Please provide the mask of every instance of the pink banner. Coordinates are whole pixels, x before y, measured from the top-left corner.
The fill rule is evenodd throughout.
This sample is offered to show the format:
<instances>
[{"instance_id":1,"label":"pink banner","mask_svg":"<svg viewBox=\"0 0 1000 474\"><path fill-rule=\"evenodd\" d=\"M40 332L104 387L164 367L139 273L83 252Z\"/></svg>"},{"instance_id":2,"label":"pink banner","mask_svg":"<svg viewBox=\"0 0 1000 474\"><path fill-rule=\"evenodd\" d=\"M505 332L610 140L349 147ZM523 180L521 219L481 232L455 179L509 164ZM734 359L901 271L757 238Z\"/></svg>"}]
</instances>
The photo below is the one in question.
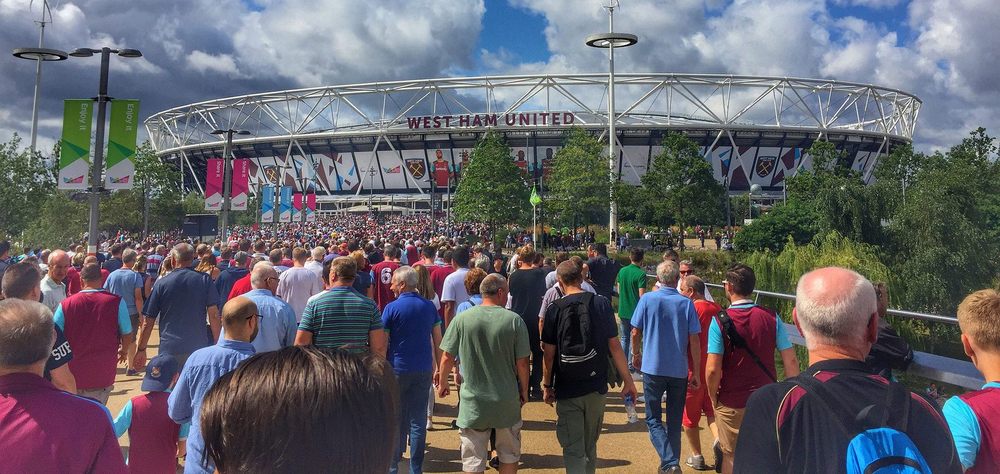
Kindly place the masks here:
<instances>
[{"instance_id":1,"label":"pink banner","mask_svg":"<svg viewBox=\"0 0 1000 474\"><path fill-rule=\"evenodd\" d=\"M223 188L223 159L213 158L207 160L205 195L205 209L208 211L220 211L222 208L223 198L222 194Z\"/></svg>"},{"instance_id":2,"label":"pink banner","mask_svg":"<svg viewBox=\"0 0 1000 474\"><path fill-rule=\"evenodd\" d=\"M248 210L249 187L249 159L236 159L232 161L233 168L232 172L231 193L231 209L235 211L244 211Z\"/></svg>"},{"instance_id":3,"label":"pink banner","mask_svg":"<svg viewBox=\"0 0 1000 474\"><path fill-rule=\"evenodd\" d=\"M306 220L309 221L315 221L316 217L317 202L315 193L311 193L306 196L306 205L307 209Z\"/></svg>"},{"instance_id":4,"label":"pink banner","mask_svg":"<svg viewBox=\"0 0 1000 474\"><path fill-rule=\"evenodd\" d=\"M292 203L293 203L292 210L292 220L295 222L299 222L301 219L301 215L303 203L303 193L294 193Z\"/></svg>"}]
</instances>

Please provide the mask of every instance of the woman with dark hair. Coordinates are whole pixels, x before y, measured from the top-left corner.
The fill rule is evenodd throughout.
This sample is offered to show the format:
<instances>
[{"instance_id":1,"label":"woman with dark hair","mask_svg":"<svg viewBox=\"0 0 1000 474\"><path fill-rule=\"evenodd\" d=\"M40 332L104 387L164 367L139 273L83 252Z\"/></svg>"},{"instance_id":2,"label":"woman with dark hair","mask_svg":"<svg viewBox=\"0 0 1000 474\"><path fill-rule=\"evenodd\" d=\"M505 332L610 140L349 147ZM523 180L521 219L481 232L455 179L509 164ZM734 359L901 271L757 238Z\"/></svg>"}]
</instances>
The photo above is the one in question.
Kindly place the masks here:
<instances>
[{"instance_id":1,"label":"woman with dark hair","mask_svg":"<svg viewBox=\"0 0 1000 474\"><path fill-rule=\"evenodd\" d=\"M388 471L398 433L398 408L396 379L386 359L373 355L358 355L338 350L322 349L311 346L293 346L276 351L258 354L244 361L236 370L225 375L205 395L200 415L205 451L222 474L245 472L263 473L276 472L312 473L345 472L364 474L383 474Z\"/></svg>"}]
</instances>

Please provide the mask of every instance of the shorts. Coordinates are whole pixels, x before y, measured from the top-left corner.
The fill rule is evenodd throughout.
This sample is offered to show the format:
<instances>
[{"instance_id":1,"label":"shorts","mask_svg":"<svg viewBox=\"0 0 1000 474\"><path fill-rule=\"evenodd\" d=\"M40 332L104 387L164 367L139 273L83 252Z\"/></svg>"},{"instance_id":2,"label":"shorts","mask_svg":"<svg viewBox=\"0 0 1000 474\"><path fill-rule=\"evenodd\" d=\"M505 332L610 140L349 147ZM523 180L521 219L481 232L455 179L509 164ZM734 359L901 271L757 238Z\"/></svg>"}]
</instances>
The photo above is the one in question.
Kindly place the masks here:
<instances>
[{"instance_id":1,"label":"shorts","mask_svg":"<svg viewBox=\"0 0 1000 474\"><path fill-rule=\"evenodd\" d=\"M477 430L469 428L460 428L461 453L464 472L483 472L488 470L488 445L491 435L491 429ZM519 462L521 451L520 431L523 423L520 421L513 426L506 428L495 428L496 438L494 446L501 464L513 464Z\"/></svg>"},{"instance_id":2,"label":"shorts","mask_svg":"<svg viewBox=\"0 0 1000 474\"><path fill-rule=\"evenodd\" d=\"M132 328L131 334L134 342L139 329L140 320L140 316L137 312L136 314L130 314L130 319Z\"/></svg>"},{"instance_id":3,"label":"shorts","mask_svg":"<svg viewBox=\"0 0 1000 474\"><path fill-rule=\"evenodd\" d=\"M106 405L114 385L102 388L86 389L77 389L77 395L94 400L95 400L103 405Z\"/></svg>"},{"instance_id":4,"label":"shorts","mask_svg":"<svg viewBox=\"0 0 1000 474\"><path fill-rule=\"evenodd\" d=\"M745 408L735 409L719 404L714 407L716 415L716 419L719 437L720 448L726 454L731 456L734 452L739 434L739 430L744 417Z\"/></svg>"},{"instance_id":5,"label":"shorts","mask_svg":"<svg viewBox=\"0 0 1000 474\"><path fill-rule=\"evenodd\" d=\"M695 428L699 425L702 413L709 418L715 418L715 413L707 392L707 386L703 383L698 390L688 390L686 396L682 422L683 428Z\"/></svg>"}]
</instances>

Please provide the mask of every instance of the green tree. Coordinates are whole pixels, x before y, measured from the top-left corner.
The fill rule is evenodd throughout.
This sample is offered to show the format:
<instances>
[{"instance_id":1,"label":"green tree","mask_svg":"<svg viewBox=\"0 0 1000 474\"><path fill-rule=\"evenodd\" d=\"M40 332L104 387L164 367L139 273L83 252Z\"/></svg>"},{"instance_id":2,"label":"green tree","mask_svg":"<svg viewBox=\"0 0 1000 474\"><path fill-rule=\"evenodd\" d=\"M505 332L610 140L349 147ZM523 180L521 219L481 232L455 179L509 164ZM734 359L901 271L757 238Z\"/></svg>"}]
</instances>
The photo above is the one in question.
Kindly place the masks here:
<instances>
[{"instance_id":1,"label":"green tree","mask_svg":"<svg viewBox=\"0 0 1000 474\"><path fill-rule=\"evenodd\" d=\"M814 210L794 201L787 204L777 206L768 213L755 220L735 235L733 245L739 252L753 252L768 249L772 251L780 251L788 241L798 245L808 244L819 231L818 219Z\"/></svg>"},{"instance_id":2,"label":"green tree","mask_svg":"<svg viewBox=\"0 0 1000 474\"><path fill-rule=\"evenodd\" d=\"M963 296L972 291L994 285L1000 266L1000 230L997 225L1000 220L1000 198L995 191L1000 175L993 138L980 129L948 152L922 157L913 183L906 188L906 197L890 220L891 246L886 250L897 277L897 288L909 308L951 315Z\"/></svg>"},{"instance_id":3,"label":"green tree","mask_svg":"<svg viewBox=\"0 0 1000 474\"><path fill-rule=\"evenodd\" d=\"M181 204L184 214L204 214L206 213L204 197L196 191L193 191L184 196Z\"/></svg>"},{"instance_id":4,"label":"green tree","mask_svg":"<svg viewBox=\"0 0 1000 474\"><path fill-rule=\"evenodd\" d=\"M864 184L861 174L850 168L850 160L830 142L816 141L806 153L812 158L813 166L811 171L802 170L786 180L788 200L803 205L816 213L821 231L834 231L858 241L873 244L882 244L886 240L880 222L886 215L878 193Z\"/></svg>"},{"instance_id":5,"label":"green tree","mask_svg":"<svg viewBox=\"0 0 1000 474\"><path fill-rule=\"evenodd\" d=\"M41 154L37 152L33 153L27 148L21 148L21 139L16 133L10 140L0 145L0 208L0 238L18 238L36 217L38 209L45 199L55 188L55 177Z\"/></svg>"},{"instance_id":6,"label":"green tree","mask_svg":"<svg viewBox=\"0 0 1000 474\"><path fill-rule=\"evenodd\" d=\"M89 207L85 202L80 202L73 199L65 191L54 191L49 195L43 198L34 208L34 216L24 233L24 242L33 245L55 248L67 248L71 243L79 242L87 228Z\"/></svg>"},{"instance_id":7,"label":"green tree","mask_svg":"<svg viewBox=\"0 0 1000 474\"><path fill-rule=\"evenodd\" d=\"M580 216L586 224L602 217L606 217L610 199L610 172L602 146L595 137L580 128L575 128L567 135L564 147L556 153L550 179L547 184L546 201L549 210L566 219L573 216Z\"/></svg>"},{"instance_id":8,"label":"green tree","mask_svg":"<svg viewBox=\"0 0 1000 474\"><path fill-rule=\"evenodd\" d=\"M497 225L516 223L528 212L530 190L521 171L511 158L511 150L498 133L491 131L482 138L473 150L468 166L464 169L455 194L454 211L457 218L464 221L488 223L491 231L495 231Z\"/></svg>"},{"instance_id":9,"label":"green tree","mask_svg":"<svg viewBox=\"0 0 1000 474\"><path fill-rule=\"evenodd\" d=\"M722 221L722 213L724 190L714 177L711 165L701 154L697 144L685 135L677 133L670 133L663 139L663 152L653 157L651 168L641 179L645 197L651 206L654 219L665 226L676 223L683 229L690 223L713 223Z\"/></svg>"},{"instance_id":10,"label":"green tree","mask_svg":"<svg viewBox=\"0 0 1000 474\"><path fill-rule=\"evenodd\" d=\"M136 178L136 186L134 190L144 196L141 203L144 219L148 219L150 231L160 231L178 228L183 223L184 211L180 203L182 194L181 185L181 173L179 169L161 160L156 154L148 140L139 146L135 155Z\"/></svg>"}]
</instances>

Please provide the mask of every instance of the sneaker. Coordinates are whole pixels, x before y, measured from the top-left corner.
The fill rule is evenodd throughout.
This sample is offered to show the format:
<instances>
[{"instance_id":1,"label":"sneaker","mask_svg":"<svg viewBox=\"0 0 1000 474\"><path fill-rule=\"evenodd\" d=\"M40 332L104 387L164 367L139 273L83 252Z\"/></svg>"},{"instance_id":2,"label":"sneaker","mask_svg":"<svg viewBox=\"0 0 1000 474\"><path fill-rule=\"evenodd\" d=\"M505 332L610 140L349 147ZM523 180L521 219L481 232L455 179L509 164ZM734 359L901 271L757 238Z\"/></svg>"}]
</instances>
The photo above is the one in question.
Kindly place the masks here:
<instances>
[{"instance_id":1,"label":"sneaker","mask_svg":"<svg viewBox=\"0 0 1000 474\"><path fill-rule=\"evenodd\" d=\"M696 470L702 471L709 470L709 466L705 463L703 455L692 455L687 458L685 462L686 465Z\"/></svg>"},{"instance_id":2,"label":"sneaker","mask_svg":"<svg viewBox=\"0 0 1000 474\"><path fill-rule=\"evenodd\" d=\"M430 431L431 430L433 429L433 422L431 417L428 417L427 419L426 426L426 430Z\"/></svg>"},{"instance_id":3,"label":"sneaker","mask_svg":"<svg viewBox=\"0 0 1000 474\"><path fill-rule=\"evenodd\" d=\"M658 474L679 474L683 471L681 469L678 465L675 465L671 466L666 469L662 469L658 470Z\"/></svg>"},{"instance_id":4,"label":"sneaker","mask_svg":"<svg viewBox=\"0 0 1000 474\"><path fill-rule=\"evenodd\" d=\"M645 403L645 400L644 395L638 395L640 396L636 397L636 403Z\"/></svg>"},{"instance_id":5,"label":"sneaker","mask_svg":"<svg viewBox=\"0 0 1000 474\"><path fill-rule=\"evenodd\" d=\"M131 369L127 369L126 374L128 376L135 376L139 375L139 372L135 370Z\"/></svg>"},{"instance_id":6,"label":"sneaker","mask_svg":"<svg viewBox=\"0 0 1000 474\"><path fill-rule=\"evenodd\" d=\"M488 465L494 469L495 469L499 470L500 464L500 462L498 456L494 456L488 461Z\"/></svg>"},{"instance_id":7,"label":"sneaker","mask_svg":"<svg viewBox=\"0 0 1000 474\"><path fill-rule=\"evenodd\" d=\"M451 427L454 429L459 429L458 425L457 424L457 420L453 420L451 423Z\"/></svg>"}]
</instances>

